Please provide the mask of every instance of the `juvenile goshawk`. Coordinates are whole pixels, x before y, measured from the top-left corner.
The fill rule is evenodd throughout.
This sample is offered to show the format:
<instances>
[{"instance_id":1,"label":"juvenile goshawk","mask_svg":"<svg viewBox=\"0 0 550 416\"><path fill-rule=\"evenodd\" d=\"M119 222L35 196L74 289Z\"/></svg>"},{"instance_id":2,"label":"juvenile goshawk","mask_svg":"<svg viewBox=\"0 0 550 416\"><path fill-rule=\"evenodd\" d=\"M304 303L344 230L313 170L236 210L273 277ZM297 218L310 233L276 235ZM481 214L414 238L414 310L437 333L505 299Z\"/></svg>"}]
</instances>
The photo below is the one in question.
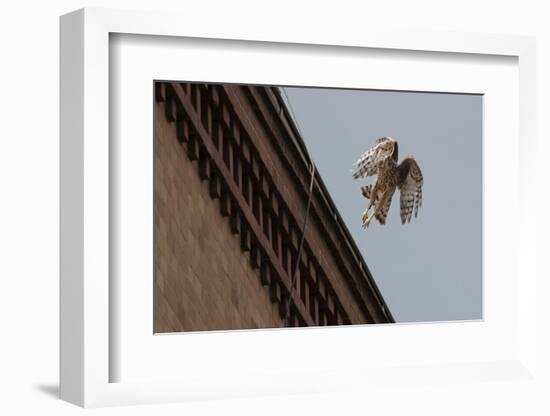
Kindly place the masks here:
<instances>
[{"instance_id":1,"label":"juvenile goshawk","mask_svg":"<svg viewBox=\"0 0 550 416\"><path fill-rule=\"evenodd\" d=\"M397 187L400 191L400 214L402 223L410 222L413 212L416 218L418 209L422 204L422 193L423 177L419 166L413 157L408 157L398 164L398 143L390 137L381 137L375 141L374 145L361 156L358 161L353 164L352 175L353 179L365 178L376 175L376 183L361 187L361 194L370 201L362 216L363 228L367 228L374 216L381 225L385 224L392 198ZM374 207L373 215L368 216L369 210Z\"/></svg>"}]
</instances>

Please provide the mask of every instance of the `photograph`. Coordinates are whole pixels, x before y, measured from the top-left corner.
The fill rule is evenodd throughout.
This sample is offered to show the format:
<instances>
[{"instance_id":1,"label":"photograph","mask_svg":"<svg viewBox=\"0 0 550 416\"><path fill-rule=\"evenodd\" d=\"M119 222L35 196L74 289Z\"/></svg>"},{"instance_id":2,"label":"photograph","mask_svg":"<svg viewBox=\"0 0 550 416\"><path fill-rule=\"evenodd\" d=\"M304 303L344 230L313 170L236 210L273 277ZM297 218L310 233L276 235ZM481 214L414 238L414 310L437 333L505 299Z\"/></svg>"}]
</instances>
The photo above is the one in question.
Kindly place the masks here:
<instances>
[{"instance_id":1,"label":"photograph","mask_svg":"<svg viewBox=\"0 0 550 416\"><path fill-rule=\"evenodd\" d=\"M257 85L210 82L155 80L153 109L154 139L153 233L154 237L154 333L166 333L454 321L478 321L483 319L482 229L483 177L483 95L447 92L375 90L324 87Z\"/></svg>"}]
</instances>

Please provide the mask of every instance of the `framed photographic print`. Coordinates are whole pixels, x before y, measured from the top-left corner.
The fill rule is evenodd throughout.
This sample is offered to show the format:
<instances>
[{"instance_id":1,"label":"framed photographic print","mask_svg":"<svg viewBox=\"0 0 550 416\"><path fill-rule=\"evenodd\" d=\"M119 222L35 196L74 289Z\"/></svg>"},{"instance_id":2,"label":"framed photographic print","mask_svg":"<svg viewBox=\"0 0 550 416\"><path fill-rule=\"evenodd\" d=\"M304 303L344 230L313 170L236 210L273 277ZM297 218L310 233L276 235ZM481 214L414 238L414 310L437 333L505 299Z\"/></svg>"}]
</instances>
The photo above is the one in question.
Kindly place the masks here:
<instances>
[{"instance_id":1,"label":"framed photographic print","mask_svg":"<svg viewBox=\"0 0 550 416\"><path fill-rule=\"evenodd\" d=\"M482 260L482 95L454 94L155 81L154 203L155 333L189 331L321 326L380 323L481 319ZM425 174L429 177L438 171L427 189L438 198L421 208ZM399 158L399 146L415 148L421 163L411 156ZM383 135L383 131L392 131L404 141ZM377 178L368 185L359 186L371 177ZM395 191L395 207L389 216ZM357 154L357 163L349 162ZM418 218L418 210L427 212Z\"/></svg>"},{"instance_id":2,"label":"framed photographic print","mask_svg":"<svg viewBox=\"0 0 550 416\"><path fill-rule=\"evenodd\" d=\"M416 381L432 389L433 382L534 381L535 326L534 217L523 215L531 207L529 173L533 169L534 43L530 38L484 35L368 32L360 37L327 38L312 32L307 39L267 28L236 36L224 25L205 26L168 14L86 9L61 17L61 397L82 406L145 403L366 388L383 392L385 384L400 389Z\"/></svg>"}]
</instances>

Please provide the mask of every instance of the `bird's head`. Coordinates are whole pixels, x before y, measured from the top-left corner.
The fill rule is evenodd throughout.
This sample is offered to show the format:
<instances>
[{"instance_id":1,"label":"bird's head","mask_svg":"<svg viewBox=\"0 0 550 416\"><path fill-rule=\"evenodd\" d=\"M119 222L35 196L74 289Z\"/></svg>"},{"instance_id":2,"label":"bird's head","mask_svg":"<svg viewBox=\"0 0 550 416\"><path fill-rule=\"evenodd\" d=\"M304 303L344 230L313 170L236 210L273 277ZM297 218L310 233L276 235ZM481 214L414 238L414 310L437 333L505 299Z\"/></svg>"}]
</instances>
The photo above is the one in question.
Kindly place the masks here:
<instances>
[{"instance_id":1,"label":"bird's head","mask_svg":"<svg viewBox=\"0 0 550 416\"><path fill-rule=\"evenodd\" d=\"M384 157L388 157L391 156L397 164L398 160L398 145L397 141L390 137L385 137L378 140L383 140L381 144L381 152Z\"/></svg>"}]
</instances>

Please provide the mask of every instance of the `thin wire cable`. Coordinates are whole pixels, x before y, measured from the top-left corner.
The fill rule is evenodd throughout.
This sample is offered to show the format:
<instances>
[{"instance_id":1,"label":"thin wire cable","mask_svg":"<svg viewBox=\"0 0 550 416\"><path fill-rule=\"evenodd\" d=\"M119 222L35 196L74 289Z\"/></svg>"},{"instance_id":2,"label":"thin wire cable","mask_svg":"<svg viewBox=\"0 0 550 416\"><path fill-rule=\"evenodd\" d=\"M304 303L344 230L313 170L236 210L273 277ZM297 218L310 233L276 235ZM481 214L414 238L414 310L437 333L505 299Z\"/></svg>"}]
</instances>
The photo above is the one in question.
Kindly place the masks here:
<instances>
[{"instance_id":1,"label":"thin wire cable","mask_svg":"<svg viewBox=\"0 0 550 416\"><path fill-rule=\"evenodd\" d=\"M286 316L285 319L287 327L289 326L290 322L290 306L293 289L296 282L297 272L298 268L300 264L302 250L305 238L305 233L308 221L309 215L312 199L315 174L316 169L315 164L311 161L311 169L310 167L311 175L308 199L305 215L304 222L301 233L301 236L296 259L294 267L291 278L291 283L287 300L286 305L285 312Z\"/></svg>"},{"instance_id":2,"label":"thin wire cable","mask_svg":"<svg viewBox=\"0 0 550 416\"><path fill-rule=\"evenodd\" d=\"M286 88L280 88L278 89L282 92L283 100L286 104L291 116L298 131L298 132L302 138L305 137L302 132L300 125L297 118L292 104L290 100L286 91Z\"/></svg>"},{"instance_id":3,"label":"thin wire cable","mask_svg":"<svg viewBox=\"0 0 550 416\"><path fill-rule=\"evenodd\" d=\"M285 315L286 326L288 327L290 323L290 306L293 290L296 283L297 273L300 262L305 236L313 194L313 189L316 167L306 150L306 155L310 162L311 179L310 180L309 192L303 227L302 228L300 241L295 264L291 277L291 284L288 297L286 302ZM289 111L290 116L293 120L299 135L304 138L304 136L302 132L291 102L286 92L286 89L281 87L277 89L281 92L281 97L286 106ZM279 117L282 112L282 105L279 110Z\"/></svg>"}]
</instances>

